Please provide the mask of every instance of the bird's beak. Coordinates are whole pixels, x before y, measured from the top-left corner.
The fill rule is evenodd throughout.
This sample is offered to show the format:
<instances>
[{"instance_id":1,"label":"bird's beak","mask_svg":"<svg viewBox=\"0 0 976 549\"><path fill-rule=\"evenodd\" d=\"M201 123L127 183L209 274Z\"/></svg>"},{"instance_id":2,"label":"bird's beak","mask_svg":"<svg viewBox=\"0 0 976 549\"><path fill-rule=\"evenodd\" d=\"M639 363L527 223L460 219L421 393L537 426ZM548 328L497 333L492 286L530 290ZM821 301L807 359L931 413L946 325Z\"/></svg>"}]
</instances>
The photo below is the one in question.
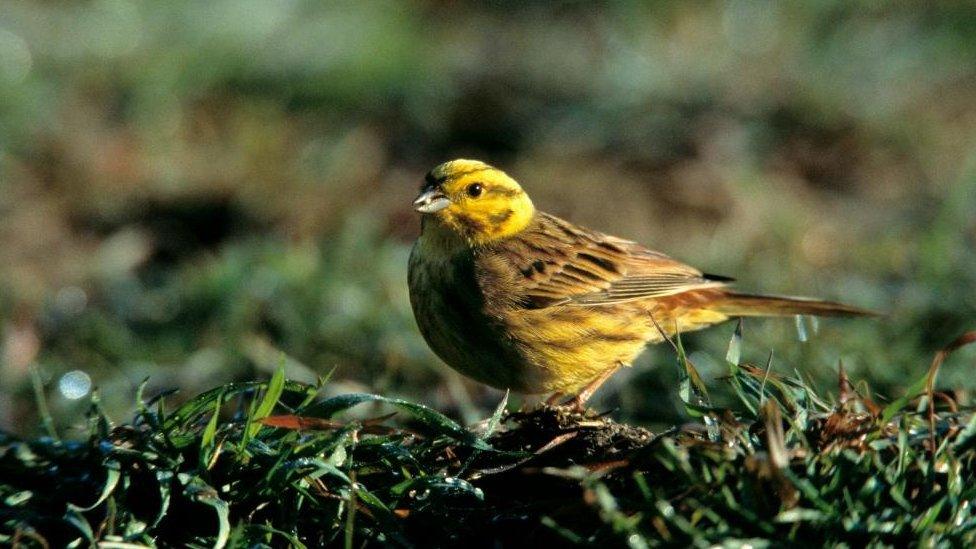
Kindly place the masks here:
<instances>
[{"instance_id":1,"label":"bird's beak","mask_svg":"<svg viewBox=\"0 0 976 549\"><path fill-rule=\"evenodd\" d=\"M439 189L435 187L422 192L413 203L416 211L427 214L439 211L449 206L450 202L449 198Z\"/></svg>"}]
</instances>

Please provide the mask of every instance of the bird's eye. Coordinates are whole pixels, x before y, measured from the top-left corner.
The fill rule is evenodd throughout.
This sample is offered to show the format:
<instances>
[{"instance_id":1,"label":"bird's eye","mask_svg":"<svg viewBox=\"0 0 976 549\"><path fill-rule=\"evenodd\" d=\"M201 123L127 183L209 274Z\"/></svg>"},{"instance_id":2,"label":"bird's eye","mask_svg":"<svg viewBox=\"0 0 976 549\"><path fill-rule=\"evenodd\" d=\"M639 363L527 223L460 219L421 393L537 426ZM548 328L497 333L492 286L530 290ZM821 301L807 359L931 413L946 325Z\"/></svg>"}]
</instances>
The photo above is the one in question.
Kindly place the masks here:
<instances>
[{"instance_id":1,"label":"bird's eye","mask_svg":"<svg viewBox=\"0 0 976 549\"><path fill-rule=\"evenodd\" d=\"M471 197L476 198L480 196L483 192L483 186L479 183L473 183L468 185L466 189L467 194Z\"/></svg>"}]
</instances>

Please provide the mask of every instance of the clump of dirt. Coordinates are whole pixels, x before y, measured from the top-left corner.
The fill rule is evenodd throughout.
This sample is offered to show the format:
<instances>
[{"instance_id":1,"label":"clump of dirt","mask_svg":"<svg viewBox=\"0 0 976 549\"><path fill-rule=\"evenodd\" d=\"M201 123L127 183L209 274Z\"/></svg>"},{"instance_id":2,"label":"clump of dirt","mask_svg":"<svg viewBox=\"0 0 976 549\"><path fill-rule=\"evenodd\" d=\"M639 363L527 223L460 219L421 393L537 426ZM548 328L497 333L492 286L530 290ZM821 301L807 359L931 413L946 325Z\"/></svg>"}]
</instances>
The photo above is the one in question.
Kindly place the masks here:
<instances>
[{"instance_id":1,"label":"clump of dirt","mask_svg":"<svg viewBox=\"0 0 976 549\"><path fill-rule=\"evenodd\" d=\"M615 422L607 416L590 410L580 411L568 406L542 406L542 407L505 414L498 431L486 440L497 451L476 453L468 463L466 479L485 494L482 506L468 516L469 531L474 531L486 524L491 526L481 537L498 539L502 545L523 546L526 539L534 539L540 545L562 546L567 542L554 530L538 527L538 522L528 518L541 513L559 523L597 530L602 525L599 513L595 512L596 493L581 481L595 473L621 496L638 497L627 483L638 463L647 463L646 454L655 450L659 436L645 429Z\"/></svg>"},{"instance_id":2,"label":"clump of dirt","mask_svg":"<svg viewBox=\"0 0 976 549\"><path fill-rule=\"evenodd\" d=\"M573 464L584 464L617 460L651 444L656 439L655 435L646 429L618 423L608 417L596 413L591 410L582 411L566 406L544 406L532 410L510 413L504 419L503 428L489 440L492 445L499 449L532 453L534 460L549 466L563 466Z\"/></svg>"}]
</instances>

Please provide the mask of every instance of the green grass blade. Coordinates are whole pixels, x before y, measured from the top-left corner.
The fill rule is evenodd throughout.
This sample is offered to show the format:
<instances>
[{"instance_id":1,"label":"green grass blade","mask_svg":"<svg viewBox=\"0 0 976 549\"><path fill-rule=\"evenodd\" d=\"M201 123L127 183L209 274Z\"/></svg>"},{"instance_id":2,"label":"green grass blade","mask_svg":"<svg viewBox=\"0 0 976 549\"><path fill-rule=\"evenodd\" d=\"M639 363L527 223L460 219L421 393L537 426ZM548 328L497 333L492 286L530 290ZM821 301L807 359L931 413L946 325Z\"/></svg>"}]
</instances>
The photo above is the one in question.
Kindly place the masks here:
<instances>
[{"instance_id":1,"label":"green grass blade","mask_svg":"<svg viewBox=\"0 0 976 549\"><path fill-rule=\"evenodd\" d=\"M330 418L336 414L357 405L368 402L380 402L388 404L408 412L423 425L437 434L449 437L460 442L464 442L476 448L490 450L490 446L462 427L455 421L432 409L406 400L365 393L353 393L330 398L311 405L302 411L303 415L314 417Z\"/></svg>"},{"instance_id":2,"label":"green grass blade","mask_svg":"<svg viewBox=\"0 0 976 549\"><path fill-rule=\"evenodd\" d=\"M258 433L262 427L259 421L269 416L273 410L284 390L285 386L285 361L283 356L281 362L272 377L261 401L250 420L248 430L248 434L252 437Z\"/></svg>"},{"instance_id":3,"label":"green grass blade","mask_svg":"<svg viewBox=\"0 0 976 549\"><path fill-rule=\"evenodd\" d=\"M68 504L69 506L81 512L91 511L103 503L113 492L118 484L121 477L121 467L118 461L114 460L108 460L105 464L106 478L101 493L95 501L87 506L81 506L73 504Z\"/></svg>"},{"instance_id":4,"label":"green grass blade","mask_svg":"<svg viewBox=\"0 0 976 549\"><path fill-rule=\"evenodd\" d=\"M742 333L742 320L738 319L735 329L729 343L726 355L726 361L731 375L735 375L738 371L738 367L741 360L741 349L743 336Z\"/></svg>"},{"instance_id":5,"label":"green grass blade","mask_svg":"<svg viewBox=\"0 0 976 549\"><path fill-rule=\"evenodd\" d=\"M218 528L212 544L212 549L222 549L226 544L230 534L229 506L226 501L222 500L214 489L198 477L192 477L181 473L180 478L185 483L184 494L192 500L213 508L218 522Z\"/></svg>"},{"instance_id":6,"label":"green grass blade","mask_svg":"<svg viewBox=\"0 0 976 549\"><path fill-rule=\"evenodd\" d=\"M45 431L48 436L55 440L59 440L59 436L54 425L54 421L49 410L41 376L37 366L31 366L30 373L35 400L35 403Z\"/></svg>"}]
</instances>

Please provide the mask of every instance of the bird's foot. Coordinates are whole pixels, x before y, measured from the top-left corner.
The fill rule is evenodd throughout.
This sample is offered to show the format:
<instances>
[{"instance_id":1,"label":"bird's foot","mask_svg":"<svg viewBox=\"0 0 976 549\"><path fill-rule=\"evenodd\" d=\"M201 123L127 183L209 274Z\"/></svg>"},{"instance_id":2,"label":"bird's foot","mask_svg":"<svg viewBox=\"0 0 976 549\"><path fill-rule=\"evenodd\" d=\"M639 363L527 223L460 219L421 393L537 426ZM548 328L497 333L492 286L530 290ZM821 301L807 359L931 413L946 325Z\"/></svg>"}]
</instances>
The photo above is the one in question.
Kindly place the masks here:
<instances>
[{"instance_id":1,"label":"bird's foot","mask_svg":"<svg viewBox=\"0 0 976 549\"><path fill-rule=\"evenodd\" d=\"M585 395L581 394L577 394L561 403L560 406L567 408L573 412L584 416L587 410L586 403L590 395Z\"/></svg>"},{"instance_id":2,"label":"bird's foot","mask_svg":"<svg viewBox=\"0 0 976 549\"><path fill-rule=\"evenodd\" d=\"M549 408L564 409L579 414L585 412L585 400L579 395L574 395L567 398L566 393L560 392L555 392L543 401L542 408Z\"/></svg>"}]
</instances>

